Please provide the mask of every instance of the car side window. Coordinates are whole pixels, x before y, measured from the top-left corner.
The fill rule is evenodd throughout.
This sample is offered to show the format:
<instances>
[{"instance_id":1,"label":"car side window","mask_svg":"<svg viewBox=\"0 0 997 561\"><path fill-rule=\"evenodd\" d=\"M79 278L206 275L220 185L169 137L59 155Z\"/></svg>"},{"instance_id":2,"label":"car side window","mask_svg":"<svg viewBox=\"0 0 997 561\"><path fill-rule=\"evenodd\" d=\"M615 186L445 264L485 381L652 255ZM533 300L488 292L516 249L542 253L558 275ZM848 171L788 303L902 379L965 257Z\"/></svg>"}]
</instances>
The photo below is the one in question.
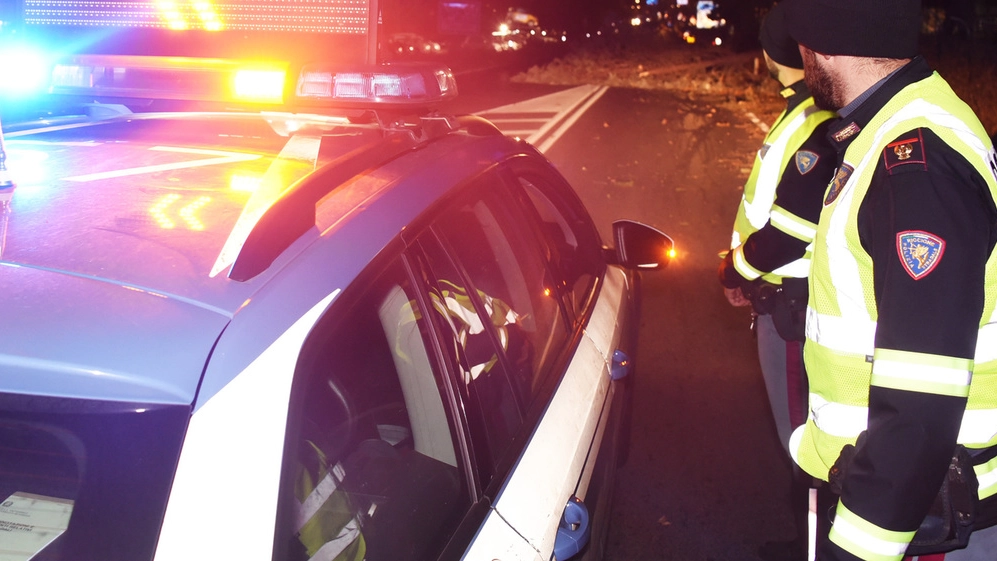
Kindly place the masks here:
<instances>
[{"instance_id":1,"label":"car side window","mask_svg":"<svg viewBox=\"0 0 997 561\"><path fill-rule=\"evenodd\" d=\"M424 313L405 267L399 258L377 277L339 295L331 313L317 324L302 350L295 376L286 443L275 558L293 560L372 560L429 559L438 557L470 505L469 486L439 385L442 378L434 362Z\"/></svg>"},{"instance_id":2,"label":"car side window","mask_svg":"<svg viewBox=\"0 0 997 561\"><path fill-rule=\"evenodd\" d=\"M437 282L449 325L462 351L464 363L461 384L476 395L477 407L484 420L492 468L497 468L519 428L522 419L538 397L550 388L544 384L557 375L558 359L568 342L567 322L556 295L549 272L539 251L535 231L518 213L499 175L488 175L465 197L455 202L431 228L442 242L441 251L434 253L428 244L427 256Z\"/></svg>"},{"instance_id":3,"label":"car side window","mask_svg":"<svg viewBox=\"0 0 997 561\"><path fill-rule=\"evenodd\" d=\"M465 412L472 432L476 435L473 446L478 465L479 482L485 487L495 474L498 462L503 457L522 425L522 409L516 386L506 370L505 362L500 359L500 343L486 327L470 295L471 288L433 234L422 238L422 246L431 271L431 297L433 301L434 318L445 338L443 344L449 348L456 371L456 389L465 403L471 404Z\"/></svg>"},{"instance_id":4,"label":"car side window","mask_svg":"<svg viewBox=\"0 0 997 561\"><path fill-rule=\"evenodd\" d=\"M583 317L585 308L591 299L596 280L602 274L604 267L599 236L586 211L573 200L566 200L573 194L563 192L539 174L518 174L516 179L527 199L524 204L535 210L543 236L545 257L549 260L557 283L569 299L569 305L575 317Z\"/></svg>"}]
</instances>

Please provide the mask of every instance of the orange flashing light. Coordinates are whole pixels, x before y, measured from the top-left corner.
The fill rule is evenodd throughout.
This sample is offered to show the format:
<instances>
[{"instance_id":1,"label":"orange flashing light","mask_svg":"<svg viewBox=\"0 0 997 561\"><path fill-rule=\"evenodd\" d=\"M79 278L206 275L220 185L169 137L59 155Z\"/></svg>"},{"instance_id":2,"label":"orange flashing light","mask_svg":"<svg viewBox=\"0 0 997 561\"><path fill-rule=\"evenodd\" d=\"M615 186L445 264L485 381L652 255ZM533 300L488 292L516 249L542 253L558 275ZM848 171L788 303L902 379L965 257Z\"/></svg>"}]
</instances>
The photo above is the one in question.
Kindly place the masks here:
<instances>
[{"instance_id":1,"label":"orange flashing light","mask_svg":"<svg viewBox=\"0 0 997 561\"><path fill-rule=\"evenodd\" d=\"M236 98L241 101L250 101L270 103L279 103L283 101L285 70L253 69L243 69L236 72L233 80L234 92Z\"/></svg>"},{"instance_id":2,"label":"orange flashing light","mask_svg":"<svg viewBox=\"0 0 997 561\"><path fill-rule=\"evenodd\" d=\"M223 59L116 55L76 55L58 63L53 70L50 85L50 93L140 98L278 104L283 102L288 63L275 61L243 61Z\"/></svg>"}]
</instances>

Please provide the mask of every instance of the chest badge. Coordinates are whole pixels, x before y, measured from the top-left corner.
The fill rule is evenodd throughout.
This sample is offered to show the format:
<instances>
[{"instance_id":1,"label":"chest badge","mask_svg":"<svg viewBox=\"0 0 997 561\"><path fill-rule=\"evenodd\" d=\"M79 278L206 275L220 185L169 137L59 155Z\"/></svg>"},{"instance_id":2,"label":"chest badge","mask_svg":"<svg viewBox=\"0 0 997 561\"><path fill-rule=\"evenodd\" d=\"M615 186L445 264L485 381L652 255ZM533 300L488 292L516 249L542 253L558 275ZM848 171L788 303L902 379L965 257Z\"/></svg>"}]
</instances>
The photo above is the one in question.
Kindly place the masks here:
<instances>
[{"instance_id":1,"label":"chest badge","mask_svg":"<svg viewBox=\"0 0 997 561\"><path fill-rule=\"evenodd\" d=\"M832 135L833 139L837 142L843 142L858 133L862 129L854 122L852 122Z\"/></svg>"},{"instance_id":2,"label":"chest badge","mask_svg":"<svg viewBox=\"0 0 997 561\"><path fill-rule=\"evenodd\" d=\"M805 175L813 169L820 157L815 152L804 150L799 150L795 156L795 162L800 175Z\"/></svg>"},{"instance_id":3,"label":"chest badge","mask_svg":"<svg viewBox=\"0 0 997 561\"><path fill-rule=\"evenodd\" d=\"M920 129L918 129L915 136L896 141L887 145L883 153L884 164L887 170L891 175L899 171L926 170L927 164ZM918 164L913 167L909 164Z\"/></svg>"},{"instance_id":4,"label":"chest badge","mask_svg":"<svg viewBox=\"0 0 997 561\"><path fill-rule=\"evenodd\" d=\"M847 164L843 163L836 172L835 176L828 187L824 202L824 207L834 202L844 188L854 169L853 167Z\"/></svg>"},{"instance_id":5,"label":"chest badge","mask_svg":"<svg viewBox=\"0 0 997 561\"><path fill-rule=\"evenodd\" d=\"M894 152L896 155L898 160L904 161L909 159L913 150L912 144L907 143L902 144L894 146Z\"/></svg>"},{"instance_id":6,"label":"chest badge","mask_svg":"<svg viewBox=\"0 0 997 561\"><path fill-rule=\"evenodd\" d=\"M936 235L921 231L905 231L897 234L897 250L902 266L913 279L918 280L928 275L939 263L944 252L945 241Z\"/></svg>"}]
</instances>

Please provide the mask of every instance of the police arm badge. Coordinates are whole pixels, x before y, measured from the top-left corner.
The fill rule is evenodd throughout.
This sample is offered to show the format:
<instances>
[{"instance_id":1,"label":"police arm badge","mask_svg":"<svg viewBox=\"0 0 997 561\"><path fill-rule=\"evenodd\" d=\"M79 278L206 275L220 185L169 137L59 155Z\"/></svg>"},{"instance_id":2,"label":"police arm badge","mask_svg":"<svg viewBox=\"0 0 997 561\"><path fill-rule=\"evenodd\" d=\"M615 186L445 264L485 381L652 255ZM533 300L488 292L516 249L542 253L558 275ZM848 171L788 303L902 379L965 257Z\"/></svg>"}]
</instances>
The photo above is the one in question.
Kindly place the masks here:
<instances>
[{"instance_id":1,"label":"police arm badge","mask_svg":"<svg viewBox=\"0 0 997 561\"><path fill-rule=\"evenodd\" d=\"M936 235L922 231L905 231L897 234L897 249L900 261L904 269L914 280L918 280L928 275L939 263L943 255L945 247L945 241Z\"/></svg>"}]
</instances>

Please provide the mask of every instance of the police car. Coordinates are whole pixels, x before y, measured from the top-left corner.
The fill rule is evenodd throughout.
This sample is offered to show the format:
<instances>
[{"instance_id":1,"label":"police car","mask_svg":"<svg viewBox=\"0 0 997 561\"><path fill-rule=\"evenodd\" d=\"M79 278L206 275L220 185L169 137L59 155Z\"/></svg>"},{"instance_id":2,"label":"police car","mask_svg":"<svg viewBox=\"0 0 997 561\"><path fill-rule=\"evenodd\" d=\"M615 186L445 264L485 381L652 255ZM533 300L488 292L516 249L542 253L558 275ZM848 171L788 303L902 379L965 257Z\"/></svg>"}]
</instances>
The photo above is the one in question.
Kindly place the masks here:
<instances>
[{"instance_id":1,"label":"police car","mask_svg":"<svg viewBox=\"0 0 997 561\"><path fill-rule=\"evenodd\" d=\"M226 84L251 83L250 92L285 92L280 71L241 68L216 60L97 55L79 56L55 66L48 91L61 98L90 100L79 111L5 125L0 168L0 544L4 559L133 561L215 559L299 560L560 559L599 554L615 467L626 453L627 399L636 344L640 269L664 266L673 243L665 234L635 222L617 221L611 247L604 244L583 205L555 168L532 146L504 135L481 117L448 115L439 105L456 94L456 80L445 66L303 67L283 104L237 110L215 98ZM212 111L171 110L179 100L214 103Z\"/></svg>"}]
</instances>

